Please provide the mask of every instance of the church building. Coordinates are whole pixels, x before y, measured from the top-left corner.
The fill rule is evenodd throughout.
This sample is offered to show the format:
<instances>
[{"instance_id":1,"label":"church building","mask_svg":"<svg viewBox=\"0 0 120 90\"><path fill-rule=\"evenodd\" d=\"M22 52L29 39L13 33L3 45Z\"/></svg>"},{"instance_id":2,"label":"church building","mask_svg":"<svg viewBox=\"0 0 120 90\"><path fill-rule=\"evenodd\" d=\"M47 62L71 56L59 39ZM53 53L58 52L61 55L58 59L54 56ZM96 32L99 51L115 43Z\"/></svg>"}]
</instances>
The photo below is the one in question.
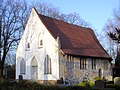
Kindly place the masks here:
<instances>
[{"instance_id":1,"label":"church building","mask_svg":"<svg viewBox=\"0 0 120 90\"><path fill-rule=\"evenodd\" d=\"M42 83L50 82L51 83L56 83L61 79L66 80L70 83L74 82L81 82L85 77L90 79L91 80L92 80L97 77L104 77L108 80L111 76L111 69L110 71L111 65L111 58L100 44L95 35L92 29L79 26L67 23L63 21L55 19L39 14L35 8L32 9L32 10L25 29L22 36L17 49L16 54L16 79L19 79L19 75L22 75L24 80L28 80L35 81Z\"/></svg>"}]
</instances>

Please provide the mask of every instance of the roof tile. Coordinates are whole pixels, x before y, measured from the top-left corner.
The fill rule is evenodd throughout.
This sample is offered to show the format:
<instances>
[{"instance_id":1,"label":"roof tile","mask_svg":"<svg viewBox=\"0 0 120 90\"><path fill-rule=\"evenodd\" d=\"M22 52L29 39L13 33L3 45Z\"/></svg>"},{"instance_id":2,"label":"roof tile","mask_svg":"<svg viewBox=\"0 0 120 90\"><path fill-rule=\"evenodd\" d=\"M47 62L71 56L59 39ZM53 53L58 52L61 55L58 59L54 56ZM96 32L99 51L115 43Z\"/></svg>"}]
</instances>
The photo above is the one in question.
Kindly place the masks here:
<instances>
[{"instance_id":1,"label":"roof tile","mask_svg":"<svg viewBox=\"0 0 120 90\"><path fill-rule=\"evenodd\" d=\"M76 55L81 56L89 57L102 58L109 58L110 60L110 57L100 44L95 35L92 29L79 26L71 24L58 20L48 17L44 16L39 14L39 16L43 23L49 31L51 34L55 39L59 36L61 45L61 50L66 54Z\"/></svg>"}]
</instances>

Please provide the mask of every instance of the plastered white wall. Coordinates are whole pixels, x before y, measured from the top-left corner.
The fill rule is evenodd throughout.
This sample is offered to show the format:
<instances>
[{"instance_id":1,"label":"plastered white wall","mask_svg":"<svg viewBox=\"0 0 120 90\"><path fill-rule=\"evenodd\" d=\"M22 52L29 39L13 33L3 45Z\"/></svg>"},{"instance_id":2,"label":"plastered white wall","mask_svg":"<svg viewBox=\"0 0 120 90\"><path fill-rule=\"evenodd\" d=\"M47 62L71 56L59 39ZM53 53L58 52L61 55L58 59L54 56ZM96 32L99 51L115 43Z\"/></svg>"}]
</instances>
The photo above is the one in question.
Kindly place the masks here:
<instances>
[{"instance_id":1,"label":"plastered white wall","mask_svg":"<svg viewBox=\"0 0 120 90\"><path fill-rule=\"evenodd\" d=\"M27 23L26 27L19 44L17 49L16 56L16 79L18 79L20 74L20 62L21 58L25 58L24 59L26 63L26 74L24 75L23 76L24 79L31 79L32 75L31 77L31 62L33 57L35 57L38 63L38 80L55 80L59 79L59 67L58 52L57 48L59 47L56 47L57 43L56 39L54 39L42 22L39 17L35 10L33 9L32 9L29 19ZM49 55L51 59L52 70L52 74L46 75L44 73L44 64L45 56L48 55ZM41 47L39 44L40 39L44 40L43 41L43 45ZM27 44L29 43L30 44L30 48L27 48Z\"/></svg>"}]
</instances>

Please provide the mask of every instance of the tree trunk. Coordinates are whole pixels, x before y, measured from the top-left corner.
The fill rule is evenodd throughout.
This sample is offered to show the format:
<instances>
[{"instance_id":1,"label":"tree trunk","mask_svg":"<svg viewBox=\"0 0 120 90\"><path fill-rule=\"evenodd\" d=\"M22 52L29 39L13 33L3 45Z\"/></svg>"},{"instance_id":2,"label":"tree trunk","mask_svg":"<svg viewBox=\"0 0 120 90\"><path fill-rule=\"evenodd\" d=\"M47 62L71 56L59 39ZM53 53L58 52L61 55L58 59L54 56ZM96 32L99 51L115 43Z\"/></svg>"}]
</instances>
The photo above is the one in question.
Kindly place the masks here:
<instances>
[{"instance_id":1,"label":"tree trunk","mask_svg":"<svg viewBox=\"0 0 120 90\"><path fill-rule=\"evenodd\" d=\"M4 75L3 76L4 69L4 65L1 60L0 65L1 65L0 68L0 77L2 77L3 79Z\"/></svg>"},{"instance_id":2,"label":"tree trunk","mask_svg":"<svg viewBox=\"0 0 120 90\"><path fill-rule=\"evenodd\" d=\"M0 72L2 78L3 76L4 78L4 69L5 61L6 53L4 52L1 63L1 74Z\"/></svg>"},{"instance_id":3,"label":"tree trunk","mask_svg":"<svg viewBox=\"0 0 120 90\"><path fill-rule=\"evenodd\" d=\"M5 65L1 64L1 73L0 71L1 77L3 77L3 74L4 66Z\"/></svg>"},{"instance_id":4,"label":"tree trunk","mask_svg":"<svg viewBox=\"0 0 120 90\"><path fill-rule=\"evenodd\" d=\"M2 62L1 57L1 46L2 48L1 41L1 37L2 25L2 16L0 16L0 76L3 74L1 74L2 70L1 68L2 66L1 67L2 63L1 62Z\"/></svg>"}]
</instances>

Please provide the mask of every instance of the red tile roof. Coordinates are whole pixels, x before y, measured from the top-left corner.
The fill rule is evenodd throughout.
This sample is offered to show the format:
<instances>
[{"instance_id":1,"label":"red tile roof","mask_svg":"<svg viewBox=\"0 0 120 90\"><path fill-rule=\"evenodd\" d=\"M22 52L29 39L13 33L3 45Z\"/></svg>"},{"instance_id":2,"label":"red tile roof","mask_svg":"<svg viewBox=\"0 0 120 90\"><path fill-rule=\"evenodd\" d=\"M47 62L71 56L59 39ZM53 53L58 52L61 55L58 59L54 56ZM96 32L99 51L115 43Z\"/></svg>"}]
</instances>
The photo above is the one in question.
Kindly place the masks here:
<instances>
[{"instance_id":1,"label":"red tile roof","mask_svg":"<svg viewBox=\"0 0 120 90\"><path fill-rule=\"evenodd\" d=\"M80 56L87 57L102 58L111 59L110 57L100 44L95 35L92 29L79 26L71 24L58 20L48 17L38 14L40 19L41 19L43 23L49 31L51 34L55 39L59 36L60 39L61 49L65 54L75 55Z\"/></svg>"}]
</instances>

